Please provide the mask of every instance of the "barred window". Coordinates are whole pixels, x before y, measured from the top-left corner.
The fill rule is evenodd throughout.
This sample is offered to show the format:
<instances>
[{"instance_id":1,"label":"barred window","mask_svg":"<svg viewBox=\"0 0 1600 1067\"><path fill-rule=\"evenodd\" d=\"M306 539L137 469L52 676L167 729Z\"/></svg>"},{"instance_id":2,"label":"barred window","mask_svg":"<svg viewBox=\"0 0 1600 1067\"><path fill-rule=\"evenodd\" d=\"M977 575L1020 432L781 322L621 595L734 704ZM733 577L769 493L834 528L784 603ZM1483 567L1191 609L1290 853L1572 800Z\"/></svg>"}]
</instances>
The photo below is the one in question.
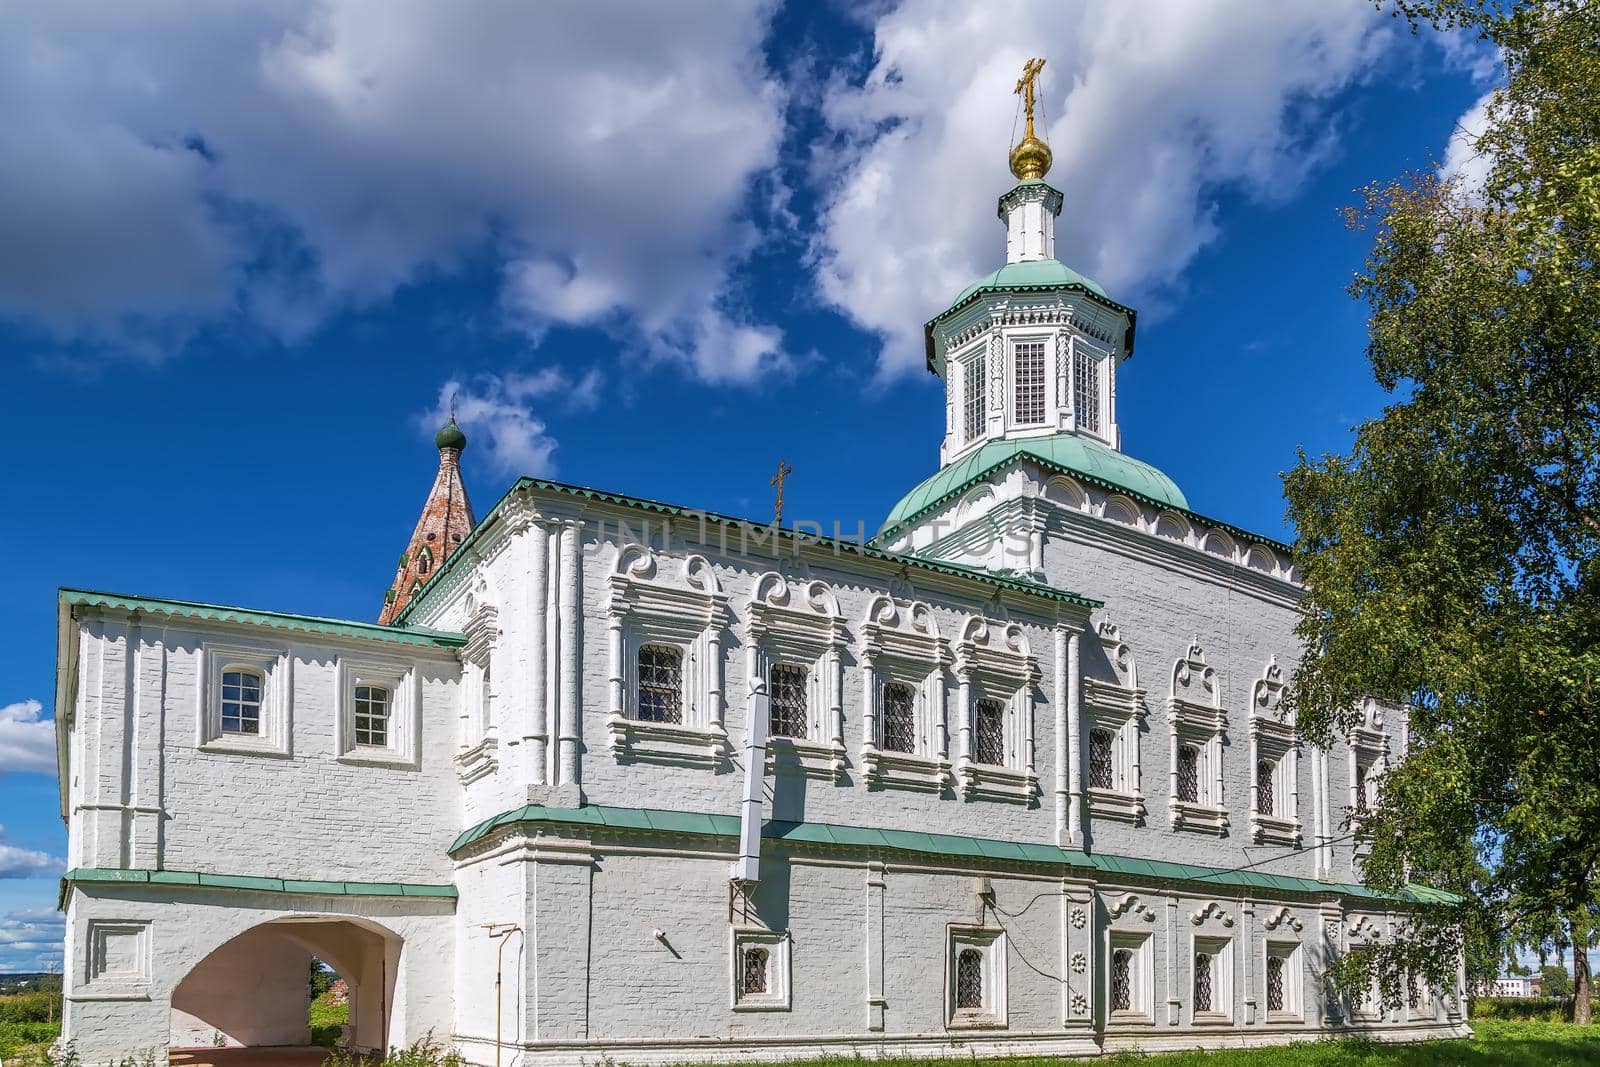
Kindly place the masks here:
<instances>
[{"instance_id":1,"label":"barred window","mask_svg":"<svg viewBox=\"0 0 1600 1067\"><path fill-rule=\"evenodd\" d=\"M1355 789L1355 810L1360 813L1365 813L1368 807L1367 792L1367 783L1369 768L1364 764L1357 762L1354 785Z\"/></svg>"},{"instance_id":2,"label":"barred window","mask_svg":"<svg viewBox=\"0 0 1600 1067\"><path fill-rule=\"evenodd\" d=\"M1214 956L1204 953L1196 953L1194 960L1194 1001L1193 1010L1197 1013L1212 1011L1213 971Z\"/></svg>"},{"instance_id":3,"label":"barred window","mask_svg":"<svg viewBox=\"0 0 1600 1067\"><path fill-rule=\"evenodd\" d=\"M221 698L221 731L226 734L260 734L263 676L258 672L240 669L225 671L222 675Z\"/></svg>"},{"instance_id":4,"label":"barred window","mask_svg":"<svg viewBox=\"0 0 1600 1067\"><path fill-rule=\"evenodd\" d=\"M769 985L768 979L770 956L769 950L763 947L749 947L744 951L741 981L741 994L747 995L767 994Z\"/></svg>"},{"instance_id":5,"label":"barred window","mask_svg":"<svg viewBox=\"0 0 1600 1067\"><path fill-rule=\"evenodd\" d=\"M1005 711L1003 703L997 700L986 699L977 701L976 710L975 751L974 756L976 763L1003 767L1005 761L1004 728Z\"/></svg>"},{"instance_id":6,"label":"barred window","mask_svg":"<svg viewBox=\"0 0 1600 1067\"><path fill-rule=\"evenodd\" d=\"M682 650L672 646L648 644L639 648L638 661L637 717L640 721L679 725L682 721Z\"/></svg>"},{"instance_id":7,"label":"barred window","mask_svg":"<svg viewBox=\"0 0 1600 1067\"><path fill-rule=\"evenodd\" d=\"M1017 343L1014 349L1014 389L1013 416L1016 423L1020 425L1038 424L1045 422L1045 344L1042 340Z\"/></svg>"},{"instance_id":8,"label":"barred window","mask_svg":"<svg viewBox=\"0 0 1600 1067\"><path fill-rule=\"evenodd\" d=\"M987 385L984 374L985 358L980 355L965 362L960 370L963 389L964 441L971 441L983 436L986 425L986 395Z\"/></svg>"},{"instance_id":9,"label":"barred window","mask_svg":"<svg viewBox=\"0 0 1600 1067\"><path fill-rule=\"evenodd\" d=\"M1257 769L1257 808L1259 813L1265 815L1273 815L1275 806L1274 789L1274 765L1268 761L1259 761Z\"/></svg>"},{"instance_id":10,"label":"barred window","mask_svg":"<svg viewBox=\"0 0 1600 1067\"><path fill-rule=\"evenodd\" d=\"M774 737L805 738L808 734L807 669L803 666L788 664L775 664L771 667L769 681L770 703L769 733Z\"/></svg>"},{"instance_id":11,"label":"barred window","mask_svg":"<svg viewBox=\"0 0 1600 1067\"><path fill-rule=\"evenodd\" d=\"M1113 951L1111 965L1111 1007L1113 1011L1130 1011L1133 1006L1133 950L1124 948Z\"/></svg>"},{"instance_id":12,"label":"barred window","mask_svg":"<svg viewBox=\"0 0 1600 1067\"><path fill-rule=\"evenodd\" d=\"M386 746L388 741L388 728L390 709L390 692L382 686L358 685L354 691L354 722L355 744L363 746Z\"/></svg>"},{"instance_id":13,"label":"barred window","mask_svg":"<svg viewBox=\"0 0 1600 1067\"><path fill-rule=\"evenodd\" d=\"M956 1009L982 1009L984 1005L983 972L984 966L983 953L975 948L964 948L958 953L956 975Z\"/></svg>"},{"instance_id":14,"label":"barred window","mask_svg":"<svg viewBox=\"0 0 1600 1067\"><path fill-rule=\"evenodd\" d=\"M1074 409L1077 427L1098 433L1101 428L1099 361L1088 351L1075 342L1073 365Z\"/></svg>"},{"instance_id":15,"label":"barred window","mask_svg":"<svg viewBox=\"0 0 1600 1067\"><path fill-rule=\"evenodd\" d=\"M1177 800L1187 803L1197 803L1199 794L1199 749L1191 745L1182 745L1178 751L1177 780Z\"/></svg>"},{"instance_id":16,"label":"barred window","mask_svg":"<svg viewBox=\"0 0 1600 1067\"><path fill-rule=\"evenodd\" d=\"M1114 734L1108 729L1095 729L1090 732L1089 745L1089 784L1091 788L1110 790L1115 788L1114 765Z\"/></svg>"},{"instance_id":17,"label":"barred window","mask_svg":"<svg viewBox=\"0 0 1600 1067\"><path fill-rule=\"evenodd\" d=\"M915 693L911 686L892 682L884 685L882 691L882 747L887 751L902 753L914 753L916 746Z\"/></svg>"},{"instance_id":18,"label":"barred window","mask_svg":"<svg viewBox=\"0 0 1600 1067\"><path fill-rule=\"evenodd\" d=\"M1421 982L1415 975L1407 975L1408 993L1408 1008L1414 1011L1419 1009L1421 1005Z\"/></svg>"},{"instance_id":19,"label":"barred window","mask_svg":"<svg viewBox=\"0 0 1600 1067\"><path fill-rule=\"evenodd\" d=\"M1280 956L1268 955L1266 966L1266 999L1268 1012L1276 1012L1285 1010L1284 979L1285 959Z\"/></svg>"}]
</instances>

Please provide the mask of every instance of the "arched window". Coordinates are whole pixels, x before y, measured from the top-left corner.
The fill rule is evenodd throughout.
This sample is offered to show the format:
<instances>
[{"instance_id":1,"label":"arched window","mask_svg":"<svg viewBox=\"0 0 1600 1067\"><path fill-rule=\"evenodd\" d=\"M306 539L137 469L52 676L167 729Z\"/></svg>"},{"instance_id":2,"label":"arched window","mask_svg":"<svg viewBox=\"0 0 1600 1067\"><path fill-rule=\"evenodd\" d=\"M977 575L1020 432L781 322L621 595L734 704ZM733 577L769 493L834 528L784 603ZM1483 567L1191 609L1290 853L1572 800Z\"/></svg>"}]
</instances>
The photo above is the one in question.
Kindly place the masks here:
<instances>
[{"instance_id":1,"label":"arched window","mask_svg":"<svg viewBox=\"0 0 1600 1067\"><path fill-rule=\"evenodd\" d=\"M1114 751L1115 737L1111 731L1103 729L1095 729L1090 732L1089 747L1089 784L1091 788L1110 790L1115 789L1114 760Z\"/></svg>"},{"instance_id":2,"label":"arched window","mask_svg":"<svg viewBox=\"0 0 1600 1067\"><path fill-rule=\"evenodd\" d=\"M1275 802L1273 782L1275 768L1271 762L1263 760L1257 763L1257 809L1260 814L1267 815L1273 815Z\"/></svg>"},{"instance_id":3,"label":"arched window","mask_svg":"<svg viewBox=\"0 0 1600 1067\"><path fill-rule=\"evenodd\" d=\"M901 683L890 682L885 684L882 691L882 747L887 751L902 753L914 753L916 748L915 693L911 686Z\"/></svg>"},{"instance_id":4,"label":"arched window","mask_svg":"<svg viewBox=\"0 0 1600 1067\"><path fill-rule=\"evenodd\" d=\"M1005 716L1004 703L989 698L977 701L975 719L975 749L974 758L977 763L995 766L1005 766L1004 724Z\"/></svg>"},{"instance_id":5,"label":"arched window","mask_svg":"<svg viewBox=\"0 0 1600 1067\"><path fill-rule=\"evenodd\" d=\"M1177 800L1186 803L1198 803L1200 750L1192 745L1181 745L1178 750L1177 781Z\"/></svg>"},{"instance_id":6,"label":"arched window","mask_svg":"<svg viewBox=\"0 0 1600 1067\"><path fill-rule=\"evenodd\" d=\"M766 994L769 990L769 972L770 954L768 949L763 947L748 947L744 953L741 981L741 991L743 995Z\"/></svg>"},{"instance_id":7,"label":"arched window","mask_svg":"<svg viewBox=\"0 0 1600 1067\"><path fill-rule=\"evenodd\" d=\"M420 576L425 576L429 574L433 563L432 551L425 545L417 555L416 564L416 573Z\"/></svg>"},{"instance_id":8,"label":"arched window","mask_svg":"<svg viewBox=\"0 0 1600 1067\"><path fill-rule=\"evenodd\" d=\"M774 664L771 668L769 678L770 710L770 731L771 736L805 739L808 735L807 667L791 664Z\"/></svg>"},{"instance_id":9,"label":"arched window","mask_svg":"<svg viewBox=\"0 0 1600 1067\"><path fill-rule=\"evenodd\" d=\"M673 646L648 644L640 647L638 657L637 717L640 721L671 724L680 724L682 720L682 649Z\"/></svg>"},{"instance_id":10,"label":"arched window","mask_svg":"<svg viewBox=\"0 0 1600 1067\"><path fill-rule=\"evenodd\" d=\"M984 964L983 953L977 948L964 948L959 953L957 959L956 988L956 1009L980 1009L984 1008L984 980L983 976Z\"/></svg>"},{"instance_id":11,"label":"arched window","mask_svg":"<svg viewBox=\"0 0 1600 1067\"><path fill-rule=\"evenodd\" d=\"M363 746L387 747L389 740L389 722L391 702L391 693L386 687L374 685L356 685L354 692L354 725L355 745Z\"/></svg>"},{"instance_id":12,"label":"arched window","mask_svg":"<svg viewBox=\"0 0 1600 1067\"><path fill-rule=\"evenodd\" d=\"M1205 953L1196 953L1194 960L1194 995L1193 1012L1198 1013L1213 1011L1213 957Z\"/></svg>"},{"instance_id":13,"label":"arched window","mask_svg":"<svg viewBox=\"0 0 1600 1067\"><path fill-rule=\"evenodd\" d=\"M1133 1009L1133 950L1124 948L1113 951L1111 963L1111 1007L1113 1011L1128 1011Z\"/></svg>"},{"instance_id":14,"label":"arched window","mask_svg":"<svg viewBox=\"0 0 1600 1067\"><path fill-rule=\"evenodd\" d=\"M261 730L261 713L264 678L260 671L242 667L228 667L223 671L221 681L220 722L222 734L260 735Z\"/></svg>"}]
</instances>

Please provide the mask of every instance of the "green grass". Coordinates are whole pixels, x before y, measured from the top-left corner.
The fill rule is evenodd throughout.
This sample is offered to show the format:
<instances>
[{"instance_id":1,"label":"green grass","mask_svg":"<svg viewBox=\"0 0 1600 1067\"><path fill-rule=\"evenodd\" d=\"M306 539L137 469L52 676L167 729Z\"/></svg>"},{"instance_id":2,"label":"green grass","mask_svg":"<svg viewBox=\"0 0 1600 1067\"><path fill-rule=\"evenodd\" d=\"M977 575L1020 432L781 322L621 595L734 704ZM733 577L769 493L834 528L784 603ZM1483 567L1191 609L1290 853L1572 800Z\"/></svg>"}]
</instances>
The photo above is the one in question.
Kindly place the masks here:
<instances>
[{"instance_id":1,"label":"green grass","mask_svg":"<svg viewBox=\"0 0 1600 1067\"><path fill-rule=\"evenodd\" d=\"M0 1022L0 1061L4 1061L8 1066L14 1063L27 1064L44 1061L44 1052L60 1033L60 1022Z\"/></svg>"},{"instance_id":2,"label":"green grass","mask_svg":"<svg viewBox=\"0 0 1600 1067\"><path fill-rule=\"evenodd\" d=\"M327 1048L334 1048L340 1036L340 1028L349 1021L349 1004L336 1004L329 1002L327 993L311 1001L310 1014L311 1034L313 1044Z\"/></svg>"}]
</instances>

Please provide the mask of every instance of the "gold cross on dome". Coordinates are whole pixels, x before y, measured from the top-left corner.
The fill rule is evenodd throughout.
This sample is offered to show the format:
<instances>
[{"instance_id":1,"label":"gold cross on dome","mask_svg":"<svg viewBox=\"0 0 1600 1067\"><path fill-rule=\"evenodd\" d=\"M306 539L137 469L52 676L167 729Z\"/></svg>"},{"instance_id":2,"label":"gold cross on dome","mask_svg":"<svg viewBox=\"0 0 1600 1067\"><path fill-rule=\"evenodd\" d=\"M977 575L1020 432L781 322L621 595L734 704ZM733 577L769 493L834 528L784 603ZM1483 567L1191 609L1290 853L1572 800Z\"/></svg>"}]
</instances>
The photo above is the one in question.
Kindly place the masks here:
<instances>
[{"instance_id":1,"label":"gold cross on dome","mask_svg":"<svg viewBox=\"0 0 1600 1067\"><path fill-rule=\"evenodd\" d=\"M1042 58L1033 58L1026 62L1022 76L1017 83L1014 93L1023 95L1027 126L1026 137L1034 137L1034 120L1036 80L1046 61Z\"/></svg>"},{"instance_id":2,"label":"gold cross on dome","mask_svg":"<svg viewBox=\"0 0 1600 1067\"><path fill-rule=\"evenodd\" d=\"M784 483L788 475L793 473L793 469L784 460L780 459L777 472L769 483L776 488L775 513L773 524L777 526L781 525L783 506L783 491Z\"/></svg>"}]
</instances>

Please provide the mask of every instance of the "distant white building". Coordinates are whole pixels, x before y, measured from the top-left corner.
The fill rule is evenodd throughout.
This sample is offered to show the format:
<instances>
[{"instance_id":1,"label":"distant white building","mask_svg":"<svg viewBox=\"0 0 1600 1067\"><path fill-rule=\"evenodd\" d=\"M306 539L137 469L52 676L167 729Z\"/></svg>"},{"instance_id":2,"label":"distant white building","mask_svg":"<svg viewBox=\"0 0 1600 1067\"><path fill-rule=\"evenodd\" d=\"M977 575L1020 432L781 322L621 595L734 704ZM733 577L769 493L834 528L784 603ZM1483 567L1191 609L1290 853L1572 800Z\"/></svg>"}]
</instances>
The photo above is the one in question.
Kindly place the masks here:
<instances>
[{"instance_id":1,"label":"distant white building","mask_svg":"<svg viewBox=\"0 0 1600 1067\"><path fill-rule=\"evenodd\" d=\"M1042 180L1050 152L1030 131L1012 155L1019 183L999 200L1008 260L927 323L928 366L947 386L940 469L898 503L876 541L866 546L565 484L523 478L475 523L460 480L461 430L441 430L439 473L377 624L75 590L60 593L57 709L62 813L68 824L66 1034L88 1062L164 1045L306 1043L307 957L324 959L350 984L354 1043L381 1048L434 1032L475 1062L542 1063L768 1060L816 1055L1097 1055L1101 1050L1278 1043L1352 1031L1406 1038L1465 1035L1460 989L1410 988L1400 1009L1328 999L1321 980L1329 962L1355 945L1389 939L1425 888L1388 900L1364 891L1345 825L1404 747L1404 718L1373 706L1350 738L1327 751L1305 745L1279 703L1295 661L1299 588L1286 546L1194 512L1171 478L1122 452L1116 380L1134 345L1134 312L1055 258L1053 227L1064 196ZM1173 414L1210 428L1195 447L1232 448L1215 414L1191 411L1177 388Z\"/></svg>"},{"instance_id":2,"label":"distant white building","mask_svg":"<svg viewBox=\"0 0 1600 1067\"><path fill-rule=\"evenodd\" d=\"M1507 975L1495 979L1487 986L1486 995L1498 997L1519 998L1528 998L1542 996L1542 975L1521 976Z\"/></svg>"}]
</instances>

